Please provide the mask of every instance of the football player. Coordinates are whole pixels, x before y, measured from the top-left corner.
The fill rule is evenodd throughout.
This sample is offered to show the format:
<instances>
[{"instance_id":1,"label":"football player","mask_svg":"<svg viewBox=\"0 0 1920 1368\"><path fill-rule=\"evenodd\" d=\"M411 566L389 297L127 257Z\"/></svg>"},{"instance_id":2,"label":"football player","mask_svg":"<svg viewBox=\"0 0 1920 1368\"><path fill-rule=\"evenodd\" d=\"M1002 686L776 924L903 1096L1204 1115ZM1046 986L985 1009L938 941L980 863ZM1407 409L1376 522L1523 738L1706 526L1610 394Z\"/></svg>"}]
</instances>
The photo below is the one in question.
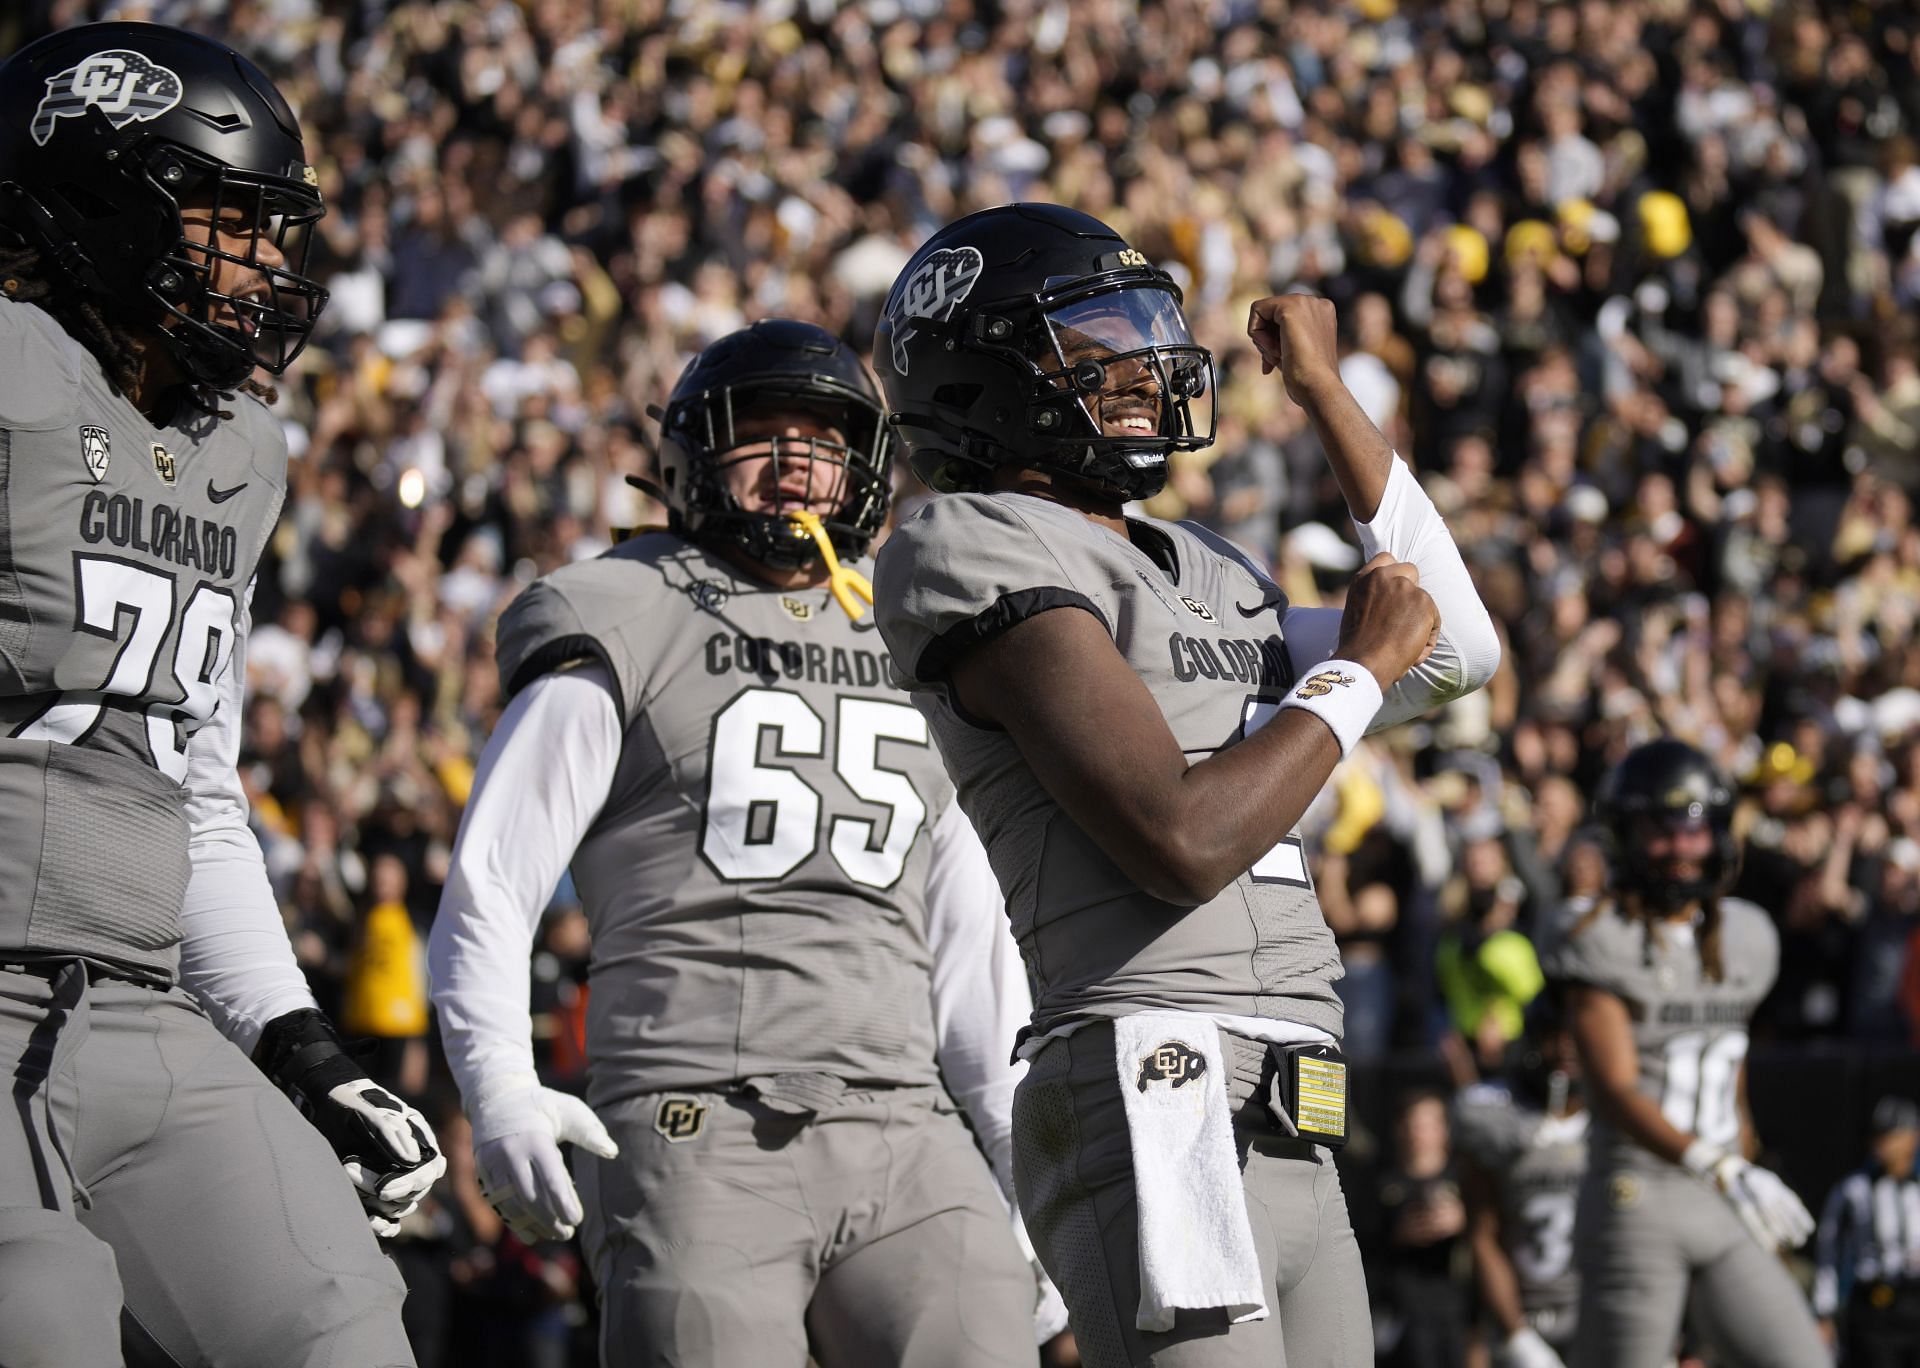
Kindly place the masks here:
<instances>
[{"instance_id":1,"label":"football player","mask_svg":"<svg viewBox=\"0 0 1920 1368\"><path fill-rule=\"evenodd\" d=\"M317 1009L287 942L237 775L250 584L286 489L287 444L251 376L283 371L304 345L326 293L303 273L307 234L324 210L293 114L263 72L222 44L159 25L116 23L67 29L28 46L0 67L0 672L0 1028L16 1103L0 1127L0 1360L12 1366L103 1364L136 1362L412 1365L399 1314L403 1286L367 1226L389 1233L445 1167L424 1119L366 1078Z\"/></svg>"},{"instance_id":2,"label":"football player","mask_svg":"<svg viewBox=\"0 0 1920 1368\"><path fill-rule=\"evenodd\" d=\"M1744 1097L1748 1022L1776 978L1779 938L1765 911L1723 894L1736 872L1731 790L1704 754L1677 739L1659 739L1632 750L1604 777L1595 806L1615 845L1610 887L1604 898L1572 902L1544 960L1549 979L1565 993L1567 1019L1596 1118L1590 1166L1577 1203L1576 1260L1581 1286L1574 1368L1657 1368L1671 1359L1690 1291L1699 1329L1742 1368L1799 1368L1827 1360L1805 1299L1776 1255L1805 1241L1815 1224L1803 1204L1778 1176L1743 1157L1756 1148Z\"/></svg>"},{"instance_id":3,"label":"football player","mask_svg":"<svg viewBox=\"0 0 1920 1368\"><path fill-rule=\"evenodd\" d=\"M1469 1234L1479 1292L1499 1338L1493 1356L1496 1368L1563 1368L1575 1338L1578 1280L1573 1268L1574 1201L1587 1166L1588 1115L1578 1083L1577 1058L1553 993L1541 993L1529 1006L1516 1066L1507 1080L1471 1086L1456 1100L1453 1129L1469 1216Z\"/></svg>"},{"instance_id":4,"label":"football player","mask_svg":"<svg viewBox=\"0 0 1920 1368\"><path fill-rule=\"evenodd\" d=\"M770 319L716 341L687 366L662 413L658 487L671 523L537 581L502 615L496 653L509 704L483 755L429 951L442 1030L471 1122L484 1189L524 1238L563 1238L580 1225L602 1300L602 1358L608 1364L791 1365L944 1365L1032 1365L1037 1285L989 1167L942 1084L953 1090L1003 1175L1008 1170L1009 1050L1028 998L989 867L930 745L925 721L899 693L872 622L860 560L889 508L890 448L873 382L856 354L818 326ZM539 914L569 862L591 926L587 1103L540 1086L528 1036L528 957ZM577 1192L557 1146L576 1144Z\"/></svg>"},{"instance_id":5,"label":"football player","mask_svg":"<svg viewBox=\"0 0 1920 1368\"><path fill-rule=\"evenodd\" d=\"M1241 553L1200 527L1125 516L1125 505L1163 487L1169 453L1212 440L1213 358L1192 340L1174 281L1097 219L1053 205L1015 204L972 214L934 235L906 266L886 302L874 349L892 421L935 499L898 529L878 559L879 624L988 850L1037 993L1014 1118L1019 1205L1088 1363L1364 1365L1374 1354L1360 1260L1328 1145L1345 1140L1338 955L1315 898L1294 824L1361 733L1404 720L1482 684L1498 661L1498 641L1442 521L1337 376L1333 305L1304 295L1258 302L1249 329L1261 356L1316 425L1371 560L1350 586L1344 609L1299 610ZM1204 1097L1208 1040L1221 1049L1232 1120L1204 1143L1227 1156L1230 1202L1245 1210L1268 1311L1261 1320L1223 1300L1144 1304L1134 1165L1124 1094L1190 1084ZM1136 1058L1116 1059L1125 1017L1172 1011L1196 1028Z\"/></svg>"}]
</instances>

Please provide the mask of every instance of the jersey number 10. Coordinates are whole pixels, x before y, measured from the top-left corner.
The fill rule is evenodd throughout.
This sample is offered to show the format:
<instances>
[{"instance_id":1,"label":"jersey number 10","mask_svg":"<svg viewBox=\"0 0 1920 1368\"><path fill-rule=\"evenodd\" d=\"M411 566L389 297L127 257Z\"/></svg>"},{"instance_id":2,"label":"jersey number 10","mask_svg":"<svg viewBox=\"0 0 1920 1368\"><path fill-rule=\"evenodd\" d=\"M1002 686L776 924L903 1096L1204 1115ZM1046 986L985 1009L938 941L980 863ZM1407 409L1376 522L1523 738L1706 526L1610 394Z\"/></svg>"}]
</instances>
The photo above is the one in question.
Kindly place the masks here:
<instances>
[{"instance_id":1,"label":"jersey number 10","mask_svg":"<svg viewBox=\"0 0 1920 1368\"><path fill-rule=\"evenodd\" d=\"M1664 1047L1665 1083L1661 1106L1664 1117L1678 1129L1712 1145L1731 1145L1739 1136L1738 1078L1748 1047L1748 1035L1735 1030L1710 1038L1706 1032L1692 1031L1673 1036Z\"/></svg>"}]
</instances>

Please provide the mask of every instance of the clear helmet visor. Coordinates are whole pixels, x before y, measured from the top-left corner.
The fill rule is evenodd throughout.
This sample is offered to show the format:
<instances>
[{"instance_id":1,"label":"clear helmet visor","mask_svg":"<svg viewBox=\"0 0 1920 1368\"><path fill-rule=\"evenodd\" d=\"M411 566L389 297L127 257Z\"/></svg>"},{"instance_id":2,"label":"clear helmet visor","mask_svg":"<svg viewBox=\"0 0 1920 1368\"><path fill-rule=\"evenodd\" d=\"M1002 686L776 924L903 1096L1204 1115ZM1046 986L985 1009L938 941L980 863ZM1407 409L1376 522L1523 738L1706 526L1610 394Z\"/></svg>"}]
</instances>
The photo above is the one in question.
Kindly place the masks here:
<instances>
[{"instance_id":1,"label":"clear helmet visor","mask_svg":"<svg viewBox=\"0 0 1920 1368\"><path fill-rule=\"evenodd\" d=\"M1046 332L1044 354L1035 358L1052 387L1071 390L1093 433L1113 438L1156 439L1202 444L1211 440L1214 429L1214 380L1211 355L1194 341L1176 296L1162 288L1129 287L1091 296L1051 309L1043 315Z\"/></svg>"}]
</instances>

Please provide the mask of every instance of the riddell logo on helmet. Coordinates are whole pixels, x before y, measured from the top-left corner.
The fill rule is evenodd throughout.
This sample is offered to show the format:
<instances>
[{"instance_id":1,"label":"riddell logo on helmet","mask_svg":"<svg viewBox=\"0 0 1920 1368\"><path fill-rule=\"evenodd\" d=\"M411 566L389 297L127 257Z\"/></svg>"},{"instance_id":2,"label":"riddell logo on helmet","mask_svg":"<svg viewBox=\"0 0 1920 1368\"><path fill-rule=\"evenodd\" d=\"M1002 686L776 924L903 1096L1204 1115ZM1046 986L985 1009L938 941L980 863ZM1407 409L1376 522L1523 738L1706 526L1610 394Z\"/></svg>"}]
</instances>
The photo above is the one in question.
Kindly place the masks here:
<instances>
[{"instance_id":1,"label":"riddell logo on helmet","mask_svg":"<svg viewBox=\"0 0 1920 1368\"><path fill-rule=\"evenodd\" d=\"M152 120L180 105L184 87L178 74L135 51L118 49L100 52L47 79L47 92L36 109L30 130L36 144L46 146L60 118L83 116L88 109L98 108L116 130L136 121Z\"/></svg>"},{"instance_id":2,"label":"riddell logo on helmet","mask_svg":"<svg viewBox=\"0 0 1920 1368\"><path fill-rule=\"evenodd\" d=\"M945 322L974 289L983 269L983 254L975 247L965 246L934 251L898 288L897 301L889 311L893 322L892 355L895 369L903 375L910 372L907 345L917 331L908 324L912 318Z\"/></svg>"}]
</instances>

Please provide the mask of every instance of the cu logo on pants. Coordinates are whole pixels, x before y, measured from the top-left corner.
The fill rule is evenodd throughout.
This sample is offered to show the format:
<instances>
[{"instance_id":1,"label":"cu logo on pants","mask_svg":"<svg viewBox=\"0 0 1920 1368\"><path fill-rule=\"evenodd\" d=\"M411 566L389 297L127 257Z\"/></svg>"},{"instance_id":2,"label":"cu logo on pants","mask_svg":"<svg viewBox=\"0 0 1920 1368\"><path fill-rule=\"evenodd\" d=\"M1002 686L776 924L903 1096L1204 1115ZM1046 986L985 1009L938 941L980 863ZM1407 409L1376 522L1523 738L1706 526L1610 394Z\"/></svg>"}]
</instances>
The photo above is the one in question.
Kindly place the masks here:
<instances>
[{"instance_id":1,"label":"cu logo on pants","mask_svg":"<svg viewBox=\"0 0 1920 1368\"><path fill-rule=\"evenodd\" d=\"M681 1143L694 1139L701 1132L708 1109L708 1105L688 1097L667 1097L662 1100L656 1114L654 1129L670 1143Z\"/></svg>"},{"instance_id":2,"label":"cu logo on pants","mask_svg":"<svg viewBox=\"0 0 1920 1368\"><path fill-rule=\"evenodd\" d=\"M1140 1091L1145 1092L1151 1082L1167 1080L1175 1090L1206 1071L1206 1059L1181 1041L1166 1041L1141 1057L1137 1085Z\"/></svg>"}]
</instances>

